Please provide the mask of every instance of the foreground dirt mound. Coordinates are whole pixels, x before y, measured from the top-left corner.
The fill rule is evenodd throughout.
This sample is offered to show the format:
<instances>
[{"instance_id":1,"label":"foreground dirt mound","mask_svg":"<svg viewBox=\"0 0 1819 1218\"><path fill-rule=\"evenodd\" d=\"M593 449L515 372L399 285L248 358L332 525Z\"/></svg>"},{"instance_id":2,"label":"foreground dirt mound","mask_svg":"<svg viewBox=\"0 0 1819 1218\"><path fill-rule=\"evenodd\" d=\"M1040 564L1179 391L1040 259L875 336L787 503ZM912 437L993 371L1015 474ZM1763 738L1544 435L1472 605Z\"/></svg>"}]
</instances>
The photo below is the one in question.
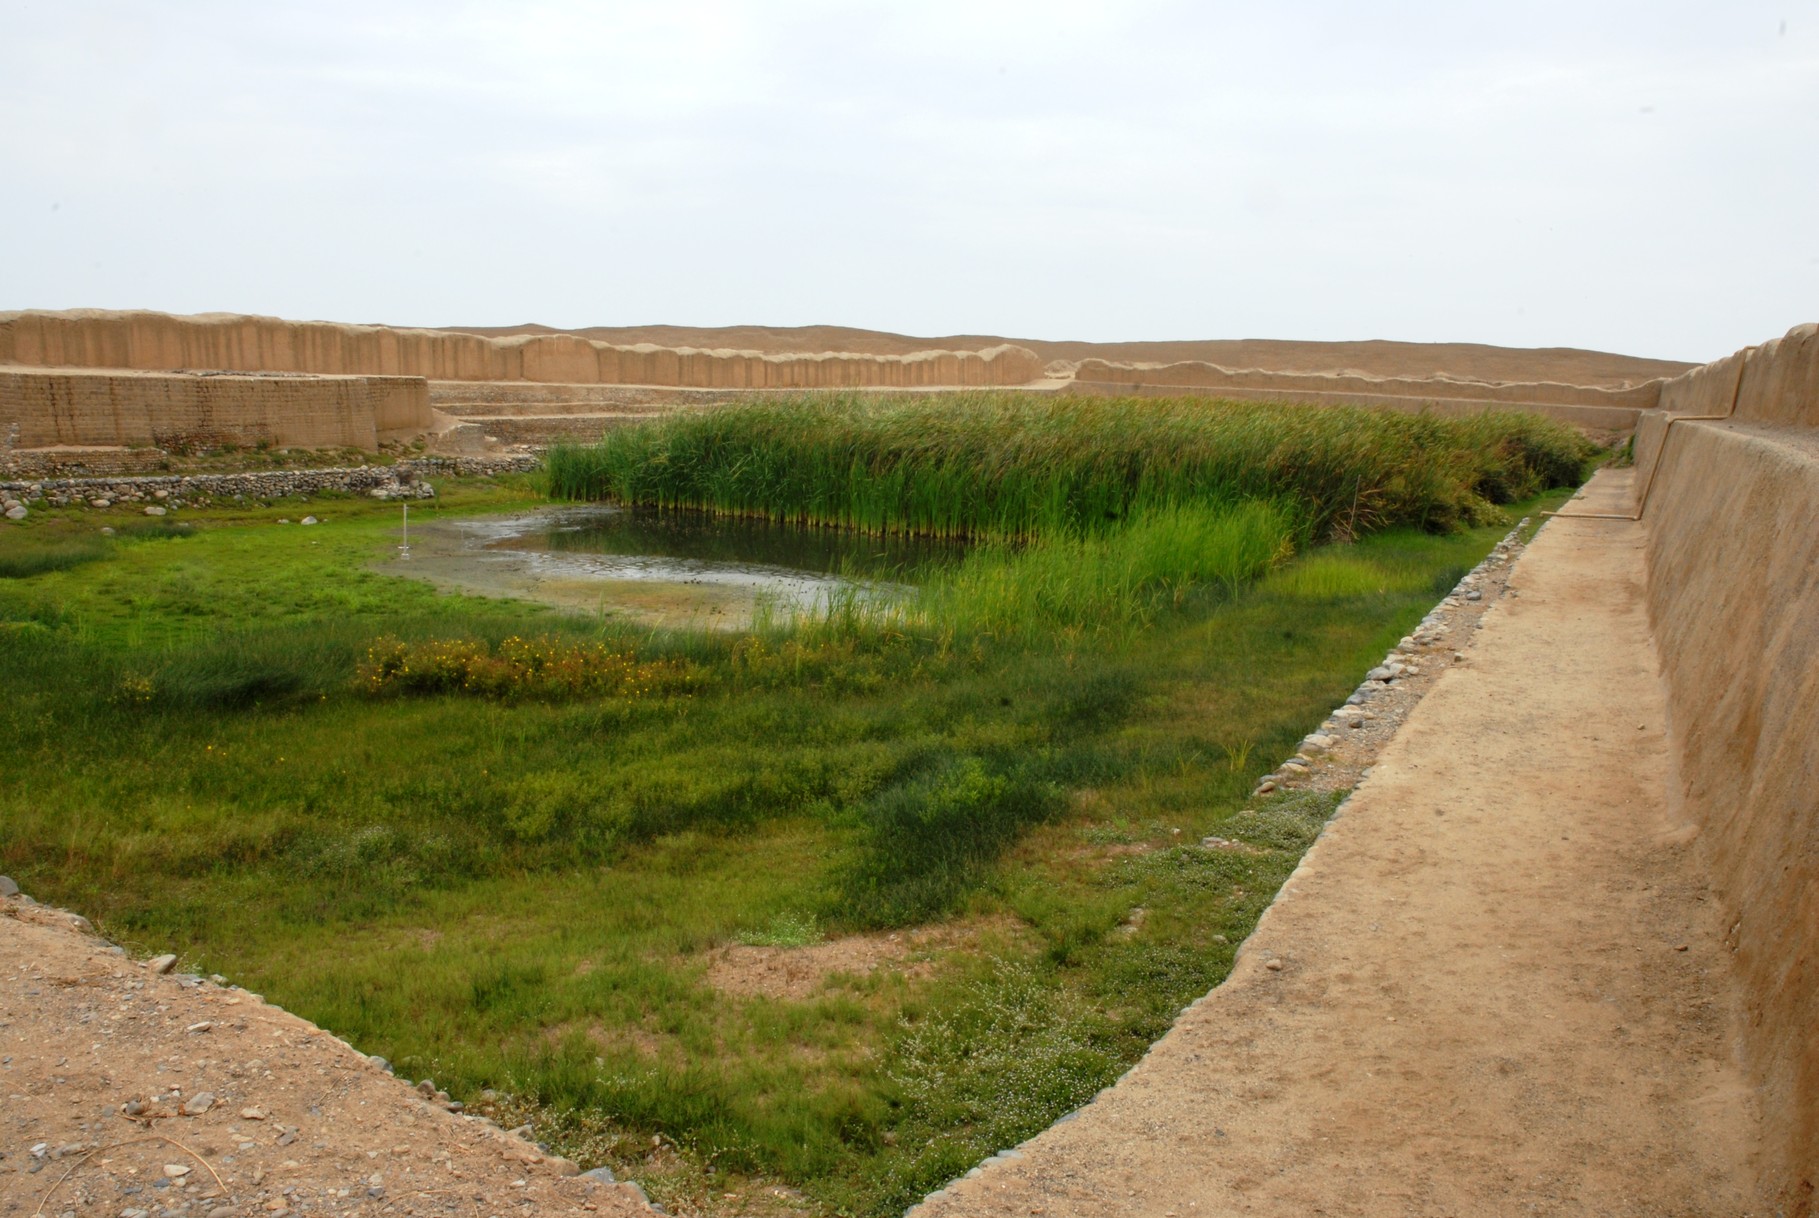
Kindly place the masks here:
<instances>
[{"instance_id":1,"label":"foreground dirt mound","mask_svg":"<svg viewBox=\"0 0 1819 1218\"><path fill-rule=\"evenodd\" d=\"M243 990L156 971L160 961L139 964L88 932L82 919L16 898L0 899L0 1215L177 1215L213 1218L301 1214L446 1215L566 1214L633 1215L653 1213L633 1187L576 1176L576 1167L480 1120L458 1115L331 1035Z\"/></svg>"}]
</instances>

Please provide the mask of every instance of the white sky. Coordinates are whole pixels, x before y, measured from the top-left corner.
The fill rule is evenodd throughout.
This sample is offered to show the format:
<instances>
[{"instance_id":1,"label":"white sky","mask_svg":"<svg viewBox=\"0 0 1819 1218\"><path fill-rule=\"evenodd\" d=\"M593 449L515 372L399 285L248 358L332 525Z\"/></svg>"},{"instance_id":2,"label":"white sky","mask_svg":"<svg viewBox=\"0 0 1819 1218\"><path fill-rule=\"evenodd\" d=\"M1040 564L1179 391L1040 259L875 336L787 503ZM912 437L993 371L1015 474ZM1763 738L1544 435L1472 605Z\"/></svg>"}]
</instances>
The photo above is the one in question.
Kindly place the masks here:
<instances>
[{"instance_id":1,"label":"white sky","mask_svg":"<svg viewBox=\"0 0 1819 1218\"><path fill-rule=\"evenodd\" d=\"M140 307L414 324L847 324L927 335L980 332L1049 339L1382 338L1579 346L1705 360L1819 317L1819 0L1177 3L1172 0L927 0L896 4L782 0L641 3L168 0L0 0L0 308Z\"/></svg>"}]
</instances>

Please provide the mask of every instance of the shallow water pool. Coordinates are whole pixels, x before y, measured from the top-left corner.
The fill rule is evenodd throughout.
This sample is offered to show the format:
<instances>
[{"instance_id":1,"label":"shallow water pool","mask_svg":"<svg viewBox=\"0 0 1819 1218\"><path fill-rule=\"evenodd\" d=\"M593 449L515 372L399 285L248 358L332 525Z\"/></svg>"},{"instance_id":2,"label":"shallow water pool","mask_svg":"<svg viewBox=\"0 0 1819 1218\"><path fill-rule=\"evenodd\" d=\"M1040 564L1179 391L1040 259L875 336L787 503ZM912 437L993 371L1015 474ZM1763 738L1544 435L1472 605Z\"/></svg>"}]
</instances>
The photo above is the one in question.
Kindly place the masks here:
<instances>
[{"instance_id":1,"label":"shallow water pool","mask_svg":"<svg viewBox=\"0 0 1819 1218\"><path fill-rule=\"evenodd\" d=\"M963 543L924 538L876 538L852 532L698 513L591 505L556 507L498 516L412 521L409 551L384 563L382 570L471 594L537 600L566 609L634 617L657 625L741 629L762 611L788 615L819 610L840 594L880 599L901 596L920 571L959 558Z\"/></svg>"}]
</instances>

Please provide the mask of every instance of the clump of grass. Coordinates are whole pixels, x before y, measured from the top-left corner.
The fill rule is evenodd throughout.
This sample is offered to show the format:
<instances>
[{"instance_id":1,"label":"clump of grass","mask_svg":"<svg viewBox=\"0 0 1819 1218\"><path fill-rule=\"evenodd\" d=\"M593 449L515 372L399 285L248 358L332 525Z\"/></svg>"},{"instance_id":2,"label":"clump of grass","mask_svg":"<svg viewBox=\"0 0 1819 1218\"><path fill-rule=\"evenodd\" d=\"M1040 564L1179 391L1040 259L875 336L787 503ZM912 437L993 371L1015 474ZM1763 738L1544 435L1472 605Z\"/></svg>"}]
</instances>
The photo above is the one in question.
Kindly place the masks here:
<instances>
[{"instance_id":1,"label":"clump of grass","mask_svg":"<svg viewBox=\"0 0 1819 1218\"><path fill-rule=\"evenodd\" d=\"M774 915L762 929L742 931L735 936L737 942L746 946L789 948L804 947L821 941L824 935L814 914L786 911Z\"/></svg>"},{"instance_id":2,"label":"clump of grass","mask_svg":"<svg viewBox=\"0 0 1819 1218\"><path fill-rule=\"evenodd\" d=\"M50 572L67 570L107 558L110 550L101 537L66 539L9 553L0 554L0 579L24 579Z\"/></svg>"},{"instance_id":3,"label":"clump of grass","mask_svg":"<svg viewBox=\"0 0 1819 1218\"><path fill-rule=\"evenodd\" d=\"M875 794L858 813L865 844L840 881L839 912L844 920L865 927L896 927L926 921L951 910L1022 831L1057 814L1064 805L1062 789L1023 766L994 766L977 756L946 756Z\"/></svg>"},{"instance_id":4,"label":"clump of grass","mask_svg":"<svg viewBox=\"0 0 1819 1218\"><path fill-rule=\"evenodd\" d=\"M992 973L958 987L946 1000L907 1025L889 1053L886 1070L904 1106L897 1137L910 1151L887 1161L863 1184L861 1212L899 1212L934 1189L962 1175L982 1159L1029 1138L1111 1082L1122 1067L1081 1002L1026 963L1001 962Z\"/></svg>"},{"instance_id":5,"label":"clump of grass","mask_svg":"<svg viewBox=\"0 0 1819 1218\"><path fill-rule=\"evenodd\" d=\"M513 635L493 647L478 638L449 639L410 643L394 638L374 642L358 674L360 685L370 693L463 693L505 698L521 696L579 696L632 698L656 694L689 692L700 684L701 672L686 662L671 659L641 660L634 651L613 649L603 644L562 642L548 637L528 639Z\"/></svg>"},{"instance_id":6,"label":"clump of grass","mask_svg":"<svg viewBox=\"0 0 1819 1218\"><path fill-rule=\"evenodd\" d=\"M1233 593L1292 551L1292 526L1287 512L1272 503L1248 503L1225 508L1181 506L1146 512L1118 531L1096 536L1063 535L1040 538L1025 546L996 541L974 549L959 565L935 571L906 610L910 619L959 627L971 632L1031 641L1063 630L1136 628L1148 624L1160 610L1180 607L1190 595L1206 586Z\"/></svg>"},{"instance_id":7,"label":"clump of grass","mask_svg":"<svg viewBox=\"0 0 1819 1218\"><path fill-rule=\"evenodd\" d=\"M1481 519L1486 507L1540 486L1576 484L1593 450L1574 430L1538 416L1503 412L1458 419L1370 410L1184 399L1034 398L997 392L932 397L809 396L682 415L608 433L597 446L557 446L547 458L552 497L702 509L874 531L1013 538L1042 534L1103 532L1147 512L1196 504L1229 505L1256 499L1289 502L1302 537L1352 536L1400 524L1440 531Z\"/></svg>"}]
</instances>

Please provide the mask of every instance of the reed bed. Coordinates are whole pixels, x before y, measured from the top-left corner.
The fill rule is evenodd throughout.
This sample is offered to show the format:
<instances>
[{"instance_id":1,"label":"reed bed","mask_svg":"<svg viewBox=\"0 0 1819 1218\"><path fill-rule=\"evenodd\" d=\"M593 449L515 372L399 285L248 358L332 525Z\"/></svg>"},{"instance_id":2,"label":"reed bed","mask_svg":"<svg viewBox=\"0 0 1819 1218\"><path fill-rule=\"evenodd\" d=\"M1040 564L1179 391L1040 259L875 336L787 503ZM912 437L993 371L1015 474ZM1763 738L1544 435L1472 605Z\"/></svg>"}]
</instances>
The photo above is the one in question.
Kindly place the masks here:
<instances>
[{"instance_id":1,"label":"reed bed","mask_svg":"<svg viewBox=\"0 0 1819 1218\"><path fill-rule=\"evenodd\" d=\"M1353 536L1407 524L1438 532L1486 518L1486 507L1582 480L1594 448L1570 428L1531 414L1501 412L1460 419L1369 410L1184 399L1062 398L984 392L925 396L815 395L682 415L610 433L594 446L558 446L548 455L549 490L553 497L697 509L885 533L1010 539L1060 533L1091 535L1115 530L1134 517L1180 508L1271 500L1288 509L1302 541Z\"/></svg>"}]
</instances>

